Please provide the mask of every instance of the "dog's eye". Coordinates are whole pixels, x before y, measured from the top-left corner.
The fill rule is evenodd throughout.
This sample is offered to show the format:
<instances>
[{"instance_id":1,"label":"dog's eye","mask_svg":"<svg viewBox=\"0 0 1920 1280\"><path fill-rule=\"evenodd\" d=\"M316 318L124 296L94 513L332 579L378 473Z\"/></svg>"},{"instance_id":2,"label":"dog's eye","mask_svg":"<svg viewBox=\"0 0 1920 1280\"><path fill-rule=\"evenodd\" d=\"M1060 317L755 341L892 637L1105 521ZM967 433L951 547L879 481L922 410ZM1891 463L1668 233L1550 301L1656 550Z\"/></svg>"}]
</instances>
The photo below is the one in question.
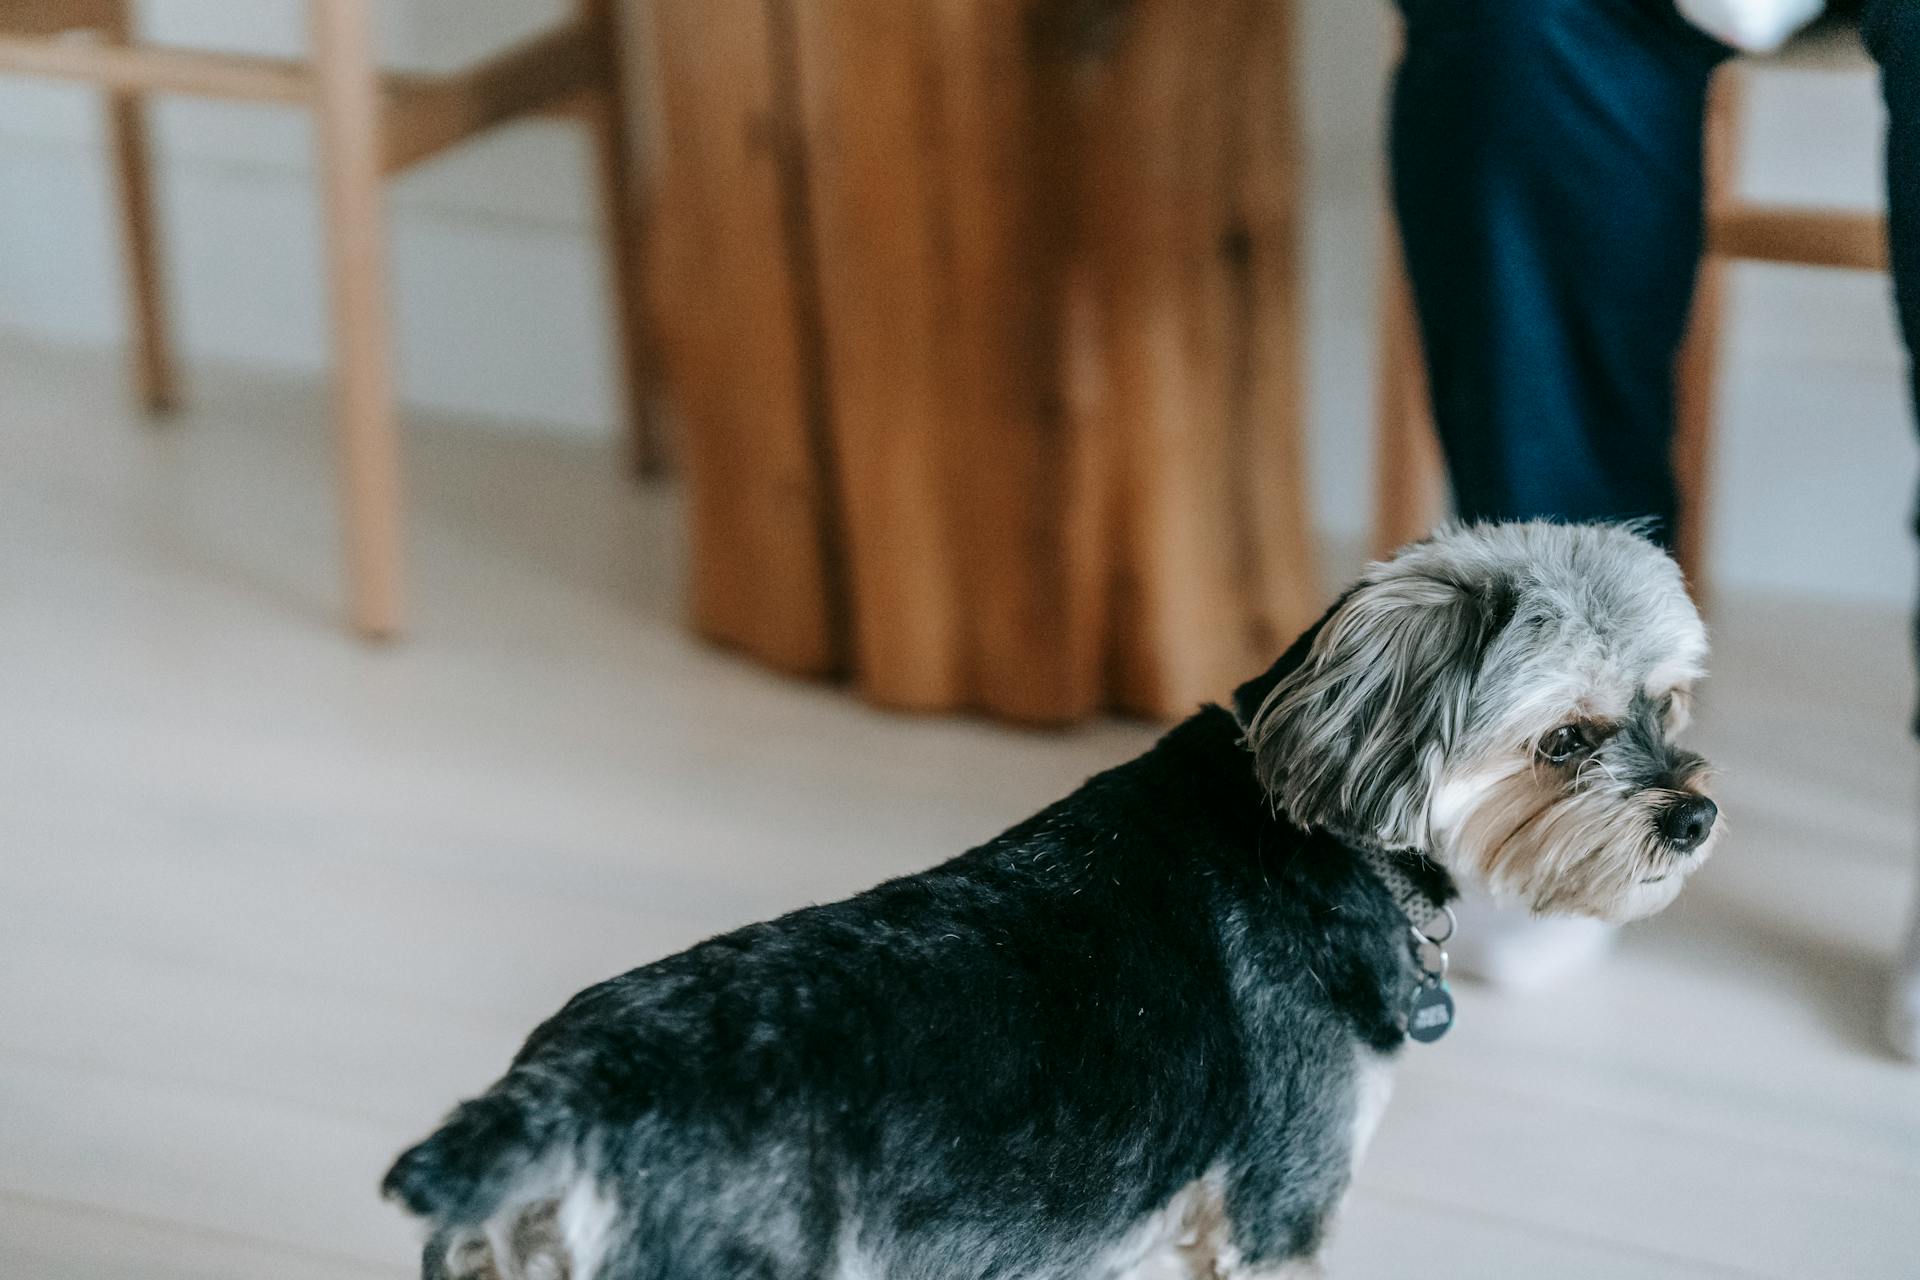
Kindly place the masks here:
<instances>
[{"instance_id":1,"label":"dog's eye","mask_svg":"<svg viewBox=\"0 0 1920 1280\"><path fill-rule=\"evenodd\" d=\"M1586 731L1581 725L1569 724L1555 730L1541 743L1540 754L1549 764L1560 765L1589 750L1592 744Z\"/></svg>"}]
</instances>

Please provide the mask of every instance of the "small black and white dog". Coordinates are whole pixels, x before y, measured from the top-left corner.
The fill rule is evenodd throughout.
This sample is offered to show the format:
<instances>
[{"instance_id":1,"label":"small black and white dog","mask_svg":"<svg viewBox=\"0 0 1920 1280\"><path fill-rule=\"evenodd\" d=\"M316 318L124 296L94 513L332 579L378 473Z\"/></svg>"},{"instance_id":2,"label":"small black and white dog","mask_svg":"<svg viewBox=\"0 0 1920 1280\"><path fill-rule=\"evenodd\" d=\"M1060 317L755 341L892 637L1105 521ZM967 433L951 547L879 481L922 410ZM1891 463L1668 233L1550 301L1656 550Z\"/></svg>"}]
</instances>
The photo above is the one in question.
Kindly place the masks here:
<instances>
[{"instance_id":1,"label":"small black and white dog","mask_svg":"<svg viewBox=\"0 0 1920 1280\"><path fill-rule=\"evenodd\" d=\"M1432 952L1409 928L1431 929L1460 876L1534 909L1628 921L1666 906L1718 836L1702 759L1673 745L1706 653L1706 635L1673 561L1631 531L1538 523L1451 529L1374 567L1264 675L1175 728L1151 749L998 838L936 869L720 937L582 992L532 1034L505 1077L394 1164L384 1190L431 1224L427 1276L631 1280L1110 1280L1287 1276L1309 1270L1389 1093L1388 1065L1410 1033L1428 1039L1450 1016Z\"/></svg>"}]
</instances>

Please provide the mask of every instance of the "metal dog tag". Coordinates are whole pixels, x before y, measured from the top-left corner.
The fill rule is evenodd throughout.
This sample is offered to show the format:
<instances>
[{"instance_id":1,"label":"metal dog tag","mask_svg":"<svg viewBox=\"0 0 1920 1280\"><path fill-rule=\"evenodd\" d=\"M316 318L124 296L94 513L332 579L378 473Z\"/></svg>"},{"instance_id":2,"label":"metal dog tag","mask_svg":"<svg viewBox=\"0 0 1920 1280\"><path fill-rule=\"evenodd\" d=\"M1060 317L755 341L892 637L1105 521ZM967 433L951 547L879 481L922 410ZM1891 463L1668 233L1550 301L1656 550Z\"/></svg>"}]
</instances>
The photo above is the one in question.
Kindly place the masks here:
<instances>
[{"instance_id":1,"label":"metal dog tag","mask_svg":"<svg viewBox=\"0 0 1920 1280\"><path fill-rule=\"evenodd\" d=\"M1407 1035L1420 1043L1432 1043L1445 1035L1452 1025L1454 1017L1454 1002L1445 983L1431 980L1419 985L1414 994L1407 1014Z\"/></svg>"}]
</instances>

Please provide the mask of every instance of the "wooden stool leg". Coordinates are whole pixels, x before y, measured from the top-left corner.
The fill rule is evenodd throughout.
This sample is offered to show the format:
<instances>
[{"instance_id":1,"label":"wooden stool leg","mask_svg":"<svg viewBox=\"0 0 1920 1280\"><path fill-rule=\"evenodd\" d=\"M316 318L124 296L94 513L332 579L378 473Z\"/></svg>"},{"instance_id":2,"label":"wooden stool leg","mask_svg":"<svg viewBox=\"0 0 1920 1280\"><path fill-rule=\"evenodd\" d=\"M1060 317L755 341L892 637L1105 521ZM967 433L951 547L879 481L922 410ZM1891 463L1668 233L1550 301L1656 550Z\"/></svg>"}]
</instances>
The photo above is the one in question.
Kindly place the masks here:
<instances>
[{"instance_id":1,"label":"wooden stool leg","mask_svg":"<svg viewBox=\"0 0 1920 1280\"><path fill-rule=\"evenodd\" d=\"M1671 457L1679 503L1679 517L1675 537L1676 556L1697 598L1706 595L1706 545L1710 506L1709 475L1726 295L1727 260L1714 252L1711 243L1714 220L1734 197L1741 88L1738 69L1728 68L1717 77L1710 96L1704 144L1708 246L1697 278L1690 329L1676 365L1675 428Z\"/></svg>"},{"instance_id":2,"label":"wooden stool leg","mask_svg":"<svg viewBox=\"0 0 1920 1280\"><path fill-rule=\"evenodd\" d=\"M1372 554L1384 558L1403 545L1426 535L1440 518L1445 505L1445 475L1430 406L1420 339L1405 269L1399 253L1396 228L1385 228L1386 248L1382 255L1375 474L1376 498Z\"/></svg>"},{"instance_id":3,"label":"wooden stool leg","mask_svg":"<svg viewBox=\"0 0 1920 1280\"><path fill-rule=\"evenodd\" d=\"M1723 315L1726 302L1726 260L1710 255L1700 265L1688 337L1679 357L1676 371L1675 432L1672 444L1672 464L1678 496L1678 518L1674 541L1676 557L1697 597L1705 594L1707 526L1710 518L1709 482Z\"/></svg>"},{"instance_id":4,"label":"wooden stool leg","mask_svg":"<svg viewBox=\"0 0 1920 1280\"><path fill-rule=\"evenodd\" d=\"M643 180L636 161L629 113L636 105L627 88L632 71L629 46L622 38L622 21L613 0L578 0L578 13L599 31L608 62L603 79L583 104L596 153L601 217L614 291L614 352L618 377L618 408L626 427L629 459L636 474L646 479L664 474L670 463L656 396L657 349L651 318L647 256L651 220Z\"/></svg>"},{"instance_id":5,"label":"wooden stool leg","mask_svg":"<svg viewBox=\"0 0 1920 1280\"><path fill-rule=\"evenodd\" d=\"M365 637L390 636L399 625L401 606L401 502L386 291L385 236L381 182L381 109L369 0L309 0L313 59L316 78L316 117L336 363L335 413L342 474L344 543L352 623Z\"/></svg>"},{"instance_id":6,"label":"wooden stool leg","mask_svg":"<svg viewBox=\"0 0 1920 1280\"><path fill-rule=\"evenodd\" d=\"M175 409L178 401L158 241L149 136L144 104L136 93L115 92L108 95L106 126L117 188L124 259L128 278L129 331L132 344L134 388L144 409L151 414ZM128 43L135 34L130 0L123 0L114 8L107 37L115 43Z\"/></svg>"}]
</instances>

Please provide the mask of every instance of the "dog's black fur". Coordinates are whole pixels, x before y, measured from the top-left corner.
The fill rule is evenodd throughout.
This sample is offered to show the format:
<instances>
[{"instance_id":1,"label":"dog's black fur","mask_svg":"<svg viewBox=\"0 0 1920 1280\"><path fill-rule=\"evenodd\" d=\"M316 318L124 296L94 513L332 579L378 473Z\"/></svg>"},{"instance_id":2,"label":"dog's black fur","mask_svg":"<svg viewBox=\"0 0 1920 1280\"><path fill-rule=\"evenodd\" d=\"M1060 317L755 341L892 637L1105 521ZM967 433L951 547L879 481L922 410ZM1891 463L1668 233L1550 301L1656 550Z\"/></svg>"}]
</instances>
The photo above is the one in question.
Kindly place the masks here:
<instances>
[{"instance_id":1,"label":"dog's black fur","mask_svg":"<svg viewBox=\"0 0 1920 1280\"><path fill-rule=\"evenodd\" d=\"M591 1177L619 1207L600 1275L667 1279L831 1277L844 1250L857 1246L888 1277L1078 1275L1091 1255L1210 1171L1219 1179L1234 1248L1254 1268L1313 1254L1350 1177L1359 1050L1390 1054L1402 1044L1405 1001L1415 982L1406 917L1350 847L1275 816L1233 713L1206 707L1146 752L987 844L930 871L720 937L585 991L531 1035L506 1078L394 1164L385 1191L442 1228L430 1256L456 1232L569 1177ZM1307 651L1312 633L1235 699L1245 715ZM1436 900L1452 896L1444 871L1419 861Z\"/></svg>"}]
</instances>

